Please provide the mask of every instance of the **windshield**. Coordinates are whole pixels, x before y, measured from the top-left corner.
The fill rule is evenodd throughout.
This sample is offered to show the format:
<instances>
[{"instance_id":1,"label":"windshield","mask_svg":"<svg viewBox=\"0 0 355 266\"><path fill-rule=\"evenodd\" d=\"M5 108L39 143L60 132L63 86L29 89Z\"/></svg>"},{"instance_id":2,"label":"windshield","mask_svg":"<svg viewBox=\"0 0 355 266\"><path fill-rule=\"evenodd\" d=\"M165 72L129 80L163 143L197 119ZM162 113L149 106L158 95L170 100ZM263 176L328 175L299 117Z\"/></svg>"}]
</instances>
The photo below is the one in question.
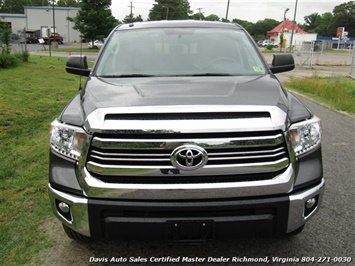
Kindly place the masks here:
<instances>
[{"instance_id":1,"label":"windshield","mask_svg":"<svg viewBox=\"0 0 355 266\"><path fill-rule=\"evenodd\" d=\"M260 58L257 51L246 34L241 30L205 28L152 28L150 29L122 30L114 33L109 40L106 47L98 61L95 68L95 75L102 77L134 77L157 76L198 76L261 75L265 75L265 66L263 62Z\"/></svg>"}]
</instances>

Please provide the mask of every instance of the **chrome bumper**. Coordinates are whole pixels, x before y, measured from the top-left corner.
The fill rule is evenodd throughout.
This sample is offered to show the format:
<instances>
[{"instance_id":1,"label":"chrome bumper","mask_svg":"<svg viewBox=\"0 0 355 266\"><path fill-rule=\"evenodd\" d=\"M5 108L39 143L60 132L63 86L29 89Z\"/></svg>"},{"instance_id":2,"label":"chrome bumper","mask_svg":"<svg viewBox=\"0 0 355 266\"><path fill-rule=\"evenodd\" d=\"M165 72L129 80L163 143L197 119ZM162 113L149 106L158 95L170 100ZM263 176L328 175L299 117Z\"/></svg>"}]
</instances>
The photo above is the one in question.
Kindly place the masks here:
<instances>
[{"instance_id":1,"label":"chrome bumper","mask_svg":"<svg viewBox=\"0 0 355 266\"><path fill-rule=\"evenodd\" d=\"M65 225L71 228L75 231L86 236L90 236L89 222L88 215L88 201L86 198L77 196L59 191L53 188L49 185L48 187L49 191L49 196L52 209L57 218ZM70 206L70 213L71 219L66 218L60 213L58 205L60 202L64 202Z\"/></svg>"},{"instance_id":2,"label":"chrome bumper","mask_svg":"<svg viewBox=\"0 0 355 266\"><path fill-rule=\"evenodd\" d=\"M304 225L306 221L310 219L318 210L323 197L325 185L325 181L323 178L320 184L310 189L294 194L290 195L289 217L288 219L287 234L295 230ZM305 215L305 210L306 202L310 199L314 198L318 198L317 203L315 207L309 214Z\"/></svg>"},{"instance_id":3,"label":"chrome bumper","mask_svg":"<svg viewBox=\"0 0 355 266\"><path fill-rule=\"evenodd\" d=\"M62 223L75 231L86 236L91 236L90 232L88 208L89 208L89 203L88 198L76 196L59 191L53 188L49 184L49 195L52 208L53 211L57 217ZM318 211L323 196L325 183L324 178L321 183L312 188L289 196L289 206L288 215L287 228L286 233L289 233L299 228ZM58 206L60 202L64 202L70 206L70 219L63 216L60 212ZM318 198L315 206L308 214L305 209L307 201L313 198ZM211 217L212 221L213 217Z\"/></svg>"}]
</instances>

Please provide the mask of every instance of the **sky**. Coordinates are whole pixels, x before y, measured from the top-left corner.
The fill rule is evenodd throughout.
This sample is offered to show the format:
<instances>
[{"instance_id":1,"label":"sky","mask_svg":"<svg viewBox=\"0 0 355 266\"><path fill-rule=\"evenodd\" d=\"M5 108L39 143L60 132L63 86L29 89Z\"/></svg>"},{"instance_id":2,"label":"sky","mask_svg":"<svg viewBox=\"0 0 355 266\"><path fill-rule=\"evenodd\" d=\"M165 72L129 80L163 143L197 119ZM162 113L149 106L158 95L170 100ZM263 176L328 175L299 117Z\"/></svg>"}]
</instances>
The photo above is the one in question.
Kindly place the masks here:
<instances>
[{"instance_id":1,"label":"sky","mask_svg":"<svg viewBox=\"0 0 355 266\"><path fill-rule=\"evenodd\" d=\"M289 7L289 11L286 14L286 19L293 20L295 9L296 0L275 0L271 1L265 0L254 1L240 0L230 0L228 16L229 21L235 18L256 23L259 20L263 20L267 18L271 18L279 21L283 20L285 10ZM141 15L143 20L147 20L149 12L155 2L154 0L112 0L112 4L111 7L113 16L122 21L126 15L130 14L130 6L132 2L134 16ZM304 23L304 17L313 13L322 14L328 12L332 12L334 7L340 4L348 2L349 0L340 1L334 0L315 0L311 1L307 0L298 0L296 16L296 22L301 24ZM226 13L228 0L189 0L190 6L193 13L198 13L200 8L205 17L213 13L221 18L226 18Z\"/></svg>"}]
</instances>

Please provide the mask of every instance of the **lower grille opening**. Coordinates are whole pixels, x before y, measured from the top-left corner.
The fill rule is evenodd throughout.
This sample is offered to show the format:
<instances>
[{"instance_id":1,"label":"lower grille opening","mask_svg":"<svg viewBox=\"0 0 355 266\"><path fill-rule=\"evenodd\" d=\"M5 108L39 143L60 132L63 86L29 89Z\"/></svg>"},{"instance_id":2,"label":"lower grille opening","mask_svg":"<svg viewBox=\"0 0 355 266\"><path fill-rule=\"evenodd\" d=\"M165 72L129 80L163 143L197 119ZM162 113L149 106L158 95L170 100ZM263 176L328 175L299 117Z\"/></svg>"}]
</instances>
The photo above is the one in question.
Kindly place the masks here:
<instances>
[{"instance_id":1,"label":"lower grille opening","mask_svg":"<svg viewBox=\"0 0 355 266\"><path fill-rule=\"evenodd\" d=\"M272 208L264 208L260 209L256 208L248 208L244 209L242 208L238 209L220 208L216 209L208 208L197 211L192 209L190 210L184 209L186 210L159 210L155 209L149 210L136 210L132 209L125 209L112 211L106 210L102 213L102 217L115 217L148 218L162 218L160 217L169 218L177 218L186 217L193 218L216 217L232 217L241 216L260 215L267 214L272 215L276 215L277 211Z\"/></svg>"}]
</instances>

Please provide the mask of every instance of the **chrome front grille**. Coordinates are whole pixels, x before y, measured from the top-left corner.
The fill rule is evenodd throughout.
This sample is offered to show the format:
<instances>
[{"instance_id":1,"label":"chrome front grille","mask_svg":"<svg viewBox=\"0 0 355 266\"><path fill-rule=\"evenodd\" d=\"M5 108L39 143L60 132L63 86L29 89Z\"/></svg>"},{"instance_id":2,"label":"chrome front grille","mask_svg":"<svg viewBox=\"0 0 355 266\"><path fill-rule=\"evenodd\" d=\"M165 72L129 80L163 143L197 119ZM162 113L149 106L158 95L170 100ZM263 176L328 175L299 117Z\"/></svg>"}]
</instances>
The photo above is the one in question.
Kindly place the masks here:
<instances>
[{"instance_id":1,"label":"chrome front grille","mask_svg":"<svg viewBox=\"0 0 355 266\"><path fill-rule=\"evenodd\" d=\"M96 133L93 137L86 164L87 169L92 176L105 182L114 183L174 183L225 182L236 182L272 179L286 169L290 163L288 153L282 131L263 131L261 132L238 132L216 133L182 133L118 134L106 134ZM171 162L171 154L178 147L187 144L192 144L201 147L207 151L208 157L207 164L202 168L192 171L182 171L175 168Z\"/></svg>"}]
</instances>

